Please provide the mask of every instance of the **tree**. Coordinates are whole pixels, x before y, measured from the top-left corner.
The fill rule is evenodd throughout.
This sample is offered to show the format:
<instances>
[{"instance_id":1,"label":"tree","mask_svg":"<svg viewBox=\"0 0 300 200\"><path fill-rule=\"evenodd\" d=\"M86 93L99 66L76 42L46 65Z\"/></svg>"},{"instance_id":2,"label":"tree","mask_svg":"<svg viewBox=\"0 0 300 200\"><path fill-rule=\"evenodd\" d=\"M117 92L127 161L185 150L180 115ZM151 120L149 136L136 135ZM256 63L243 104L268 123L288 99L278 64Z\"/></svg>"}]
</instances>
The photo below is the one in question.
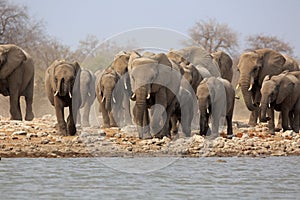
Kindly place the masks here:
<instances>
[{"instance_id":1,"label":"tree","mask_svg":"<svg viewBox=\"0 0 300 200\"><path fill-rule=\"evenodd\" d=\"M285 53L291 55L293 54L293 48L287 43L280 39L276 36L267 36L260 34L256 34L258 35L248 36L246 40L248 44L249 47L248 50L252 50L264 48L269 48L279 52Z\"/></svg>"},{"instance_id":2,"label":"tree","mask_svg":"<svg viewBox=\"0 0 300 200\"><path fill-rule=\"evenodd\" d=\"M230 28L227 24L223 24L219 23L214 19L210 19L206 22L204 21L196 22L195 26L190 29L189 30L189 34L193 41L200 45L202 45L207 51L211 53L216 51L218 50L222 50L227 51L227 52L232 54L232 53L237 51L238 45L238 36L236 32Z\"/></svg>"},{"instance_id":3,"label":"tree","mask_svg":"<svg viewBox=\"0 0 300 200\"><path fill-rule=\"evenodd\" d=\"M15 4L11 3L6 0L0 0L0 44L5 44L12 43L20 46L26 49L32 48L37 45L44 35L43 30L43 25L42 21L36 21L29 17L28 12L26 6L22 6Z\"/></svg>"}]
</instances>

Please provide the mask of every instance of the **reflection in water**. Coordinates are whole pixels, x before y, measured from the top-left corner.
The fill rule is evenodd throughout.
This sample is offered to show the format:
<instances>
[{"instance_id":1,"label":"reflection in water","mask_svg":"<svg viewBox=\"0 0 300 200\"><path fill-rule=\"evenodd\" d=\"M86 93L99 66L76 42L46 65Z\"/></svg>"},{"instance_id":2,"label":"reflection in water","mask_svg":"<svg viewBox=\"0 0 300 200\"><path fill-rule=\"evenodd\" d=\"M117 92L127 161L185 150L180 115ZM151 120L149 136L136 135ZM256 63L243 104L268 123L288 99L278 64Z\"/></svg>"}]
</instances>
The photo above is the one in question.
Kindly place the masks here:
<instances>
[{"instance_id":1,"label":"reflection in water","mask_svg":"<svg viewBox=\"0 0 300 200\"><path fill-rule=\"evenodd\" d=\"M268 158L172 158L84 158L62 159L1 159L0 164L0 189L1 199L35 199L40 198L55 199L68 199L72 198L89 199L176 199L215 198L230 199L234 198L255 199L269 199L273 198L286 199L297 199L300 195L300 157L270 157ZM157 163L170 163L163 168L156 168Z\"/></svg>"}]
</instances>

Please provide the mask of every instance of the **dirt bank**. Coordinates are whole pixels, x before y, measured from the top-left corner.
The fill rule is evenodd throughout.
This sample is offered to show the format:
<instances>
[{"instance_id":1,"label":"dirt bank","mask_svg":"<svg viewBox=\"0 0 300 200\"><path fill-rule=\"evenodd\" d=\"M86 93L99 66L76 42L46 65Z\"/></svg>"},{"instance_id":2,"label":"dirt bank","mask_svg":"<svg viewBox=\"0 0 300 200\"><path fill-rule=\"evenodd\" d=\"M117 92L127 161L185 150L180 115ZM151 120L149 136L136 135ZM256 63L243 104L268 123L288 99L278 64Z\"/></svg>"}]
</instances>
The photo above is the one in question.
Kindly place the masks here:
<instances>
[{"instance_id":1,"label":"dirt bank","mask_svg":"<svg viewBox=\"0 0 300 200\"><path fill-rule=\"evenodd\" d=\"M157 139L141 140L137 138L137 134L131 125L122 129L115 128L107 129L101 129L96 127L86 128L80 128L77 135L64 137L57 134L55 127L55 116L47 115L41 118L35 119L31 122L21 121L12 121L2 117L0 120L0 157L81 157L104 156L129 156L185 156L189 157L212 156L279 156L300 155L300 134L290 131L282 132L278 132L274 135L270 135L265 125L261 125L254 128L243 128L244 124L241 122L236 122L234 132L236 136L231 139L225 139L223 134L215 139L205 138L201 136L195 135L189 138L182 138L175 140L171 140L165 136L163 139Z\"/></svg>"}]
</instances>

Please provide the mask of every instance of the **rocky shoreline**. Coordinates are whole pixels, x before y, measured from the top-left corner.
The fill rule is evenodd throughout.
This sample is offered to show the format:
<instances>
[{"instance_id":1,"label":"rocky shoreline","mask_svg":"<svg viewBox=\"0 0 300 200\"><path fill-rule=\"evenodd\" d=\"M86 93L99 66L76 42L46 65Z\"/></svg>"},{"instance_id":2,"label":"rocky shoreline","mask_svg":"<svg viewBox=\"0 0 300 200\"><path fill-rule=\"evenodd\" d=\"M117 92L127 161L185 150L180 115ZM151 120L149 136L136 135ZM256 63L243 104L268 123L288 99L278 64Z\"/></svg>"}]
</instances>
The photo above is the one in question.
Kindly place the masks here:
<instances>
[{"instance_id":1,"label":"rocky shoreline","mask_svg":"<svg viewBox=\"0 0 300 200\"><path fill-rule=\"evenodd\" d=\"M80 128L77 136L59 136L55 128L55 116L47 115L41 118L29 122L25 121L11 121L6 118L1 118L0 123L0 157L4 158L27 157L35 158L40 157L54 158L61 157L137 157L141 156L148 157L156 156L193 157L199 157L203 156L207 157L250 156L254 157L275 156L300 156L300 134L290 131L282 132L278 132L274 135L269 134L267 129L264 124L255 127L245 128L238 122L235 123L234 134L236 136L231 139L227 139L224 134L214 139L197 135L187 138L182 138L175 140L171 140L165 136L163 139L157 139L141 140L137 138L137 134L131 125L122 129L117 128L103 129L93 127L87 128Z\"/></svg>"}]
</instances>

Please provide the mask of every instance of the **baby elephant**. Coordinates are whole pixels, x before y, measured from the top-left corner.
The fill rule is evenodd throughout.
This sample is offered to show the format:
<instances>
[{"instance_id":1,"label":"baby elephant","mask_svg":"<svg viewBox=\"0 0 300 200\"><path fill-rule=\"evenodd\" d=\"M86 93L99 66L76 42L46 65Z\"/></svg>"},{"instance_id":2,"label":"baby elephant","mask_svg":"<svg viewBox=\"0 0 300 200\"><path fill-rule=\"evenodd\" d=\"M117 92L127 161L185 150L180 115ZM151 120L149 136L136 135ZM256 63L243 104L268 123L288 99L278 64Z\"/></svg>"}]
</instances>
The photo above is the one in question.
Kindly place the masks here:
<instances>
[{"instance_id":1,"label":"baby elephant","mask_svg":"<svg viewBox=\"0 0 300 200\"><path fill-rule=\"evenodd\" d=\"M226 117L227 125L227 137L231 138L233 133L232 130L232 117L233 113L235 96L235 92L230 82L224 79L220 78L213 77L209 77L204 79L200 84L197 89L197 95L198 103L200 114L200 135L209 135L210 131L212 136L217 136L219 133L219 123L222 122L221 118ZM211 117L212 129L211 131L208 125L210 116Z\"/></svg>"},{"instance_id":2,"label":"baby elephant","mask_svg":"<svg viewBox=\"0 0 300 200\"><path fill-rule=\"evenodd\" d=\"M78 110L81 104L80 91L80 78L79 78L81 70L79 64L76 62L72 63L61 60L55 60L47 69L45 75L45 87L48 98L51 103L55 108L58 125L59 130L60 134L65 135L76 135L76 129L75 124ZM64 107L69 107L69 114L66 124L64 117Z\"/></svg>"},{"instance_id":3,"label":"baby elephant","mask_svg":"<svg viewBox=\"0 0 300 200\"><path fill-rule=\"evenodd\" d=\"M278 75L270 77L266 76L263 82L261 90L262 95L260 109L261 107L261 122L265 122L269 119L268 124L269 130L273 135L274 131L274 110L281 111L282 117L282 124L283 130L287 130L291 128L296 132L299 132L299 124L300 102L300 71L291 72L285 71ZM265 117L268 109L268 117Z\"/></svg>"}]
</instances>

